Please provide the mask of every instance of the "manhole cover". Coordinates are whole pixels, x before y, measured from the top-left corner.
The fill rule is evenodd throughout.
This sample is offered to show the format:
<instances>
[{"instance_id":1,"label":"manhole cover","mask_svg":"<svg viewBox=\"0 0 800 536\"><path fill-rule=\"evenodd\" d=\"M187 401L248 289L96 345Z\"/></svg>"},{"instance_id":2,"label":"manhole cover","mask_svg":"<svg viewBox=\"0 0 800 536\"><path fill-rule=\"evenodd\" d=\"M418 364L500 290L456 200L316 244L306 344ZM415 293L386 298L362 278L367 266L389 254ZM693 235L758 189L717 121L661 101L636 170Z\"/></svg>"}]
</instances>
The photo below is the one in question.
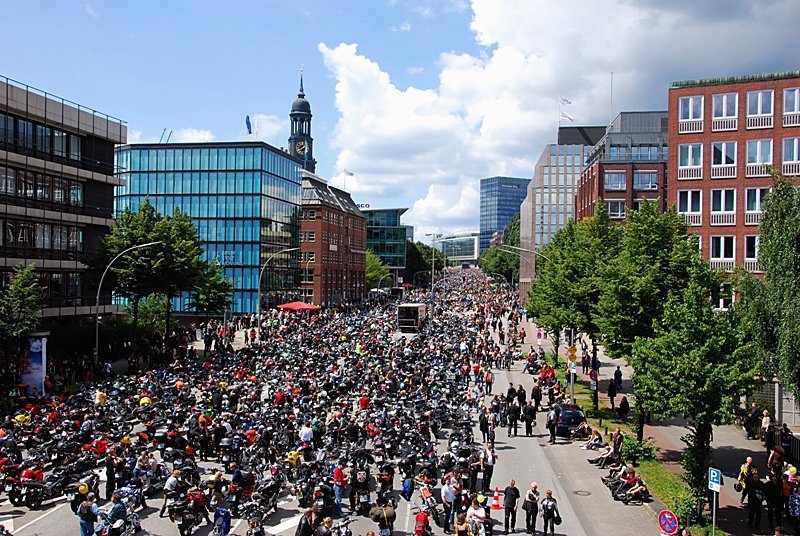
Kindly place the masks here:
<instances>
[{"instance_id":1,"label":"manhole cover","mask_svg":"<svg viewBox=\"0 0 800 536\"><path fill-rule=\"evenodd\" d=\"M583 496L587 496L591 495L591 492L584 490L576 490L572 492L574 495Z\"/></svg>"}]
</instances>

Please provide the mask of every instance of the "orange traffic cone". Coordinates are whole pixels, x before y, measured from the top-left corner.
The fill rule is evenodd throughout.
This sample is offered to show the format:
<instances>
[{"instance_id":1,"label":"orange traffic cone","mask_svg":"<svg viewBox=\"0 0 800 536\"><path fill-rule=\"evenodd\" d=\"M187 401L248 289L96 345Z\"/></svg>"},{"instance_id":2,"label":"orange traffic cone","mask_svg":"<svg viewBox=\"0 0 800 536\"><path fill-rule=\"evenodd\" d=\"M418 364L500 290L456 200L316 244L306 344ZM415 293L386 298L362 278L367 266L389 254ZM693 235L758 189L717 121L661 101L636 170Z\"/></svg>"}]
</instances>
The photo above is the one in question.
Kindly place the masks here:
<instances>
[{"instance_id":1,"label":"orange traffic cone","mask_svg":"<svg viewBox=\"0 0 800 536\"><path fill-rule=\"evenodd\" d=\"M500 510L504 508L500 505L499 494L499 489L497 486L495 489L492 505L491 503L491 510Z\"/></svg>"}]
</instances>

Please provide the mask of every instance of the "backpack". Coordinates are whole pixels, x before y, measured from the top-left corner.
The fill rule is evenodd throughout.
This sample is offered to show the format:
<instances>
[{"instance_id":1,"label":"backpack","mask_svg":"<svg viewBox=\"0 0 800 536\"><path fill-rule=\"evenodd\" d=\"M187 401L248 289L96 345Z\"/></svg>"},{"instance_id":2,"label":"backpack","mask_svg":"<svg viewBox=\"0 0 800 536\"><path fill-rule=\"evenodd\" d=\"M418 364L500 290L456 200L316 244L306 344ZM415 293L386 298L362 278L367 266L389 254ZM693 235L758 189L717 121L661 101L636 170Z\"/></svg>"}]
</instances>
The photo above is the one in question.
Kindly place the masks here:
<instances>
[{"instance_id":1,"label":"backpack","mask_svg":"<svg viewBox=\"0 0 800 536\"><path fill-rule=\"evenodd\" d=\"M790 517L795 518L800 518L800 494L796 493L792 493L789 497L789 511Z\"/></svg>"}]
</instances>

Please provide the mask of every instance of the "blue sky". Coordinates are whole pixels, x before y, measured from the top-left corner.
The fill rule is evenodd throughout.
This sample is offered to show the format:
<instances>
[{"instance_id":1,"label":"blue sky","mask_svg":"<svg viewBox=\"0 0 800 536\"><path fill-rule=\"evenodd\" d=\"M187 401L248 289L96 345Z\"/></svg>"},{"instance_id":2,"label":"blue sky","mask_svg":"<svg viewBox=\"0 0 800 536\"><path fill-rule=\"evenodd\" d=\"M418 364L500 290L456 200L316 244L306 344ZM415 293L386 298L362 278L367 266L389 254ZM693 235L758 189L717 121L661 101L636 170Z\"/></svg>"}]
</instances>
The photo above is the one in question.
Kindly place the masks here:
<instances>
[{"instance_id":1,"label":"blue sky","mask_svg":"<svg viewBox=\"0 0 800 536\"><path fill-rule=\"evenodd\" d=\"M416 234L478 229L478 182L481 177L504 175L529 177L545 144L555 142L559 94L573 101L565 110L580 124L604 124L620 110L665 109L669 81L797 69L795 34L800 18L800 2L785 0L670 0L561 0L408 0L279 2L275 1L88 1L4 2L4 53L0 61L0 74L126 120L131 141L158 141L163 129L173 130L173 141L245 139L244 115L259 120L259 137L274 145L285 147L289 132L288 112L297 91L300 69L303 64L306 91L314 116L312 123L318 174L351 191L356 201L378 207L409 207L405 221L416 226ZM609 109L609 72L614 73L614 101ZM344 167L355 173L345 184Z\"/></svg>"}]
</instances>

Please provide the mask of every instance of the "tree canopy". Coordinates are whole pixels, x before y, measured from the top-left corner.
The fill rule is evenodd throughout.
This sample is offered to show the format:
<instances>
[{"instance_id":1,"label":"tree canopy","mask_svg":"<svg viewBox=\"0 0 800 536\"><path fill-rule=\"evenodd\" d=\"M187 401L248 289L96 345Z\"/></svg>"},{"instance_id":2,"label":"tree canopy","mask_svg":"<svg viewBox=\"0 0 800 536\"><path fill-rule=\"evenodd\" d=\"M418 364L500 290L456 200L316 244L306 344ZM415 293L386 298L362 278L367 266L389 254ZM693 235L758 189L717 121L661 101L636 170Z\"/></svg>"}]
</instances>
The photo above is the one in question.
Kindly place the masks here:
<instances>
[{"instance_id":1,"label":"tree canopy","mask_svg":"<svg viewBox=\"0 0 800 536\"><path fill-rule=\"evenodd\" d=\"M188 306L198 315L207 317L225 312L233 302L234 283L224 275L222 267L215 261L203 261L197 283L190 292Z\"/></svg>"},{"instance_id":2,"label":"tree canopy","mask_svg":"<svg viewBox=\"0 0 800 536\"><path fill-rule=\"evenodd\" d=\"M366 259L366 270L365 278L367 291L377 287L378 284L391 284L391 280L388 267L383 262L381 258L374 254L371 250L367 250ZM382 279L384 283L380 283Z\"/></svg>"},{"instance_id":3,"label":"tree canopy","mask_svg":"<svg viewBox=\"0 0 800 536\"><path fill-rule=\"evenodd\" d=\"M0 356L2 356L2 366L18 357L20 349L20 343L24 335L35 330L42 313L42 288L36 280L33 264L27 265L19 264L13 268L9 285L0 292Z\"/></svg>"}]
</instances>

